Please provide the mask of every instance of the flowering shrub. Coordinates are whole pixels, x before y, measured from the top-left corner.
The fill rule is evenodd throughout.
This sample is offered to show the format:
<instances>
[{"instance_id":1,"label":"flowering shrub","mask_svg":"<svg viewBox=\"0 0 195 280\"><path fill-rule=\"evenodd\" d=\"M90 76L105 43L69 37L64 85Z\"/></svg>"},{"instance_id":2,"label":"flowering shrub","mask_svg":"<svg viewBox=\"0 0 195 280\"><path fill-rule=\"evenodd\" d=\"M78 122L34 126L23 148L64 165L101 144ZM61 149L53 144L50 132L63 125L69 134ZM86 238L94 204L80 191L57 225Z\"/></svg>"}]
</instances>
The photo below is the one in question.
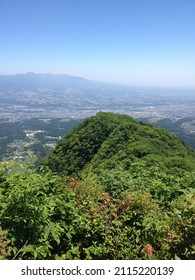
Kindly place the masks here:
<instances>
[{"instance_id":1,"label":"flowering shrub","mask_svg":"<svg viewBox=\"0 0 195 280\"><path fill-rule=\"evenodd\" d=\"M110 192L107 184L106 187L89 180L80 182L76 179L66 176L59 177L47 170L38 171L30 169L22 173L8 174L4 173L1 177L0 184L0 259L153 259L195 259L195 237L194 233L195 217L195 196L191 178L189 174L190 189L187 189L187 182L181 186L179 179L177 188L176 180L164 174L158 182L158 174L145 171L144 166L134 166L133 177L129 183L125 185L123 179L121 191L114 187ZM120 179L117 172L117 185L120 189ZM174 187L168 187L167 183L172 180Z\"/></svg>"}]
</instances>

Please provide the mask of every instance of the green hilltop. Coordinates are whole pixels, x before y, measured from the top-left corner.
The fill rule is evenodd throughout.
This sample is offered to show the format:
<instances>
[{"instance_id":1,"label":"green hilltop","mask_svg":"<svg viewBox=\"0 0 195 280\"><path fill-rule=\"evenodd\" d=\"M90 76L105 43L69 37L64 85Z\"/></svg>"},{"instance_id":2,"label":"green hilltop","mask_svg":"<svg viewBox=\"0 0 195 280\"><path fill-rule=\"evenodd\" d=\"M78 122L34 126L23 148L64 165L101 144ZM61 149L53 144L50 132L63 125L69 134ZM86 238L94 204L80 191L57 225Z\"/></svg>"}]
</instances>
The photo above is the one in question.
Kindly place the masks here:
<instances>
[{"instance_id":1,"label":"green hilltop","mask_svg":"<svg viewBox=\"0 0 195 280\"><path fill-rule=\"evenodd\" d=\"M38 169L30 165L23 166L22 172L9 172L15 162L0 162L0 259L53 259L57 260L76 259L98 260L100 259L143 260L195 259L195 152L184 144L179 138L164 129L141 122L125 115L101 112L94 116L86 119L72 130L58 143L53 151L42 163Z\"/></svg>"},{"instance_id":2,"label":"green hilltop","mask_svg":"<svg viewBox=\"0 0 195 280\"><path fill-rule=\"evenodd\" d=\"M126 115L121 115L117 114L100 112L96 115L85 120L71 131L56 147L44 162L52 170L58 173L70 175L81 175L82 171L89 169L91 171L98 172L102 169L112 170L115 169L126 170L130 169L133 163L143 163L146 167L155 166L161 168L161 170L171 173L172 172L177 173L186 170L193 170L195 167L195 152L184 144L180 139L166 130L134 119Z\"/></svg>"}]
</instances>

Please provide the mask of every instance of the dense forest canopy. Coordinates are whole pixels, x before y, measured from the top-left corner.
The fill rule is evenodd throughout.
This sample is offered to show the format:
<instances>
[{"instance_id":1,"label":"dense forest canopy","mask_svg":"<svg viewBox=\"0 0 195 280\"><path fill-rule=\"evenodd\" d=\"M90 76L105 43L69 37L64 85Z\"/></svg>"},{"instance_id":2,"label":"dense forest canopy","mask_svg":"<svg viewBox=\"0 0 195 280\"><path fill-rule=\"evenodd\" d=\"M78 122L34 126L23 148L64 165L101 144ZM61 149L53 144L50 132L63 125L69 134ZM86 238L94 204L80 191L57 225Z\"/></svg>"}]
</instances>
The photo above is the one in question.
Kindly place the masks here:
<instances>
[{"instance_id":1,"label":"dense forest canopy","mask_svg":"<svg viewBox=\"0 0 195 280\"><path fill-rule=\"evenodd\" d=\"M193 170L195 167L195 152L189 148L177 137L170 133L166 130L134 119L126 115L121 115L110 113L105 113L101 112L95 116L87 119L77 126L57 145L55 149L48 157L44 163L54 171L70 175L75 174L79 174L83 169L88 167L94 171L98 169L111 169L119 167L126 170L130 167L132 163L142 163L148 166L157 166L164 170L171 173L173 167L174 171Z\"/></svg>"},{"instance_id":2,"label":"dense forest canopy","mask_svg":"<svg viewBox=\"0 0 195 280\"><path fill-rule=\"evenodd\" d=\"M125 115L101 112L94 116L86 119L67 134L36 170L30 165L20 166L16 172L12 172L14 162L1 162L0 189L0 259L195 259L195 152L189 148L177 137L164 129L141 122Z\"/></svg>"}]
</instances>

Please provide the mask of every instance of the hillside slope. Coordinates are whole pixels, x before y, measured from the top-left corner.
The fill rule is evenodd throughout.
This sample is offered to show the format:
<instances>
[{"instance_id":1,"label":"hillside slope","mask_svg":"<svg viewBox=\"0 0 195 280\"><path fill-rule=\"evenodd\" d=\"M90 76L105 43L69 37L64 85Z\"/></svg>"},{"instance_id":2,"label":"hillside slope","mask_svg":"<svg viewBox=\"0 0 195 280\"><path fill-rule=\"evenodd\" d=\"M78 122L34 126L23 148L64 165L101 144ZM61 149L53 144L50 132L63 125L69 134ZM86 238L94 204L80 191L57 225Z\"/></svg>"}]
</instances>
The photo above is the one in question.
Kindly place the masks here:
<instances>
[{"instance_id":1,"label":"hillside slope","mask_svg":"<svg viewBox=\"0 0 195 280\"><path fill-rule=\"evenodd\" d=\"M145 123L136 120L128 116L101 112L96 115L85 120L71 131L56 147L44 162L51 169L59 174L78 175L85 170L89 169L94 171L118 169L128 170L133 163L143 163L146 167L155 166L169 173L173 173L181 172L185 170L195 170L195 152L189 148L177 137L164 129Z\"/></svg>"},{"instance_id":2,"label":"hillside slope","mask_svg":"<svg viewBox=\"0 0 195 280\"><path fill-rule=\"evenodd\" d=\"M38 169L33 169L31 165L23 166L22 172L4 172L13 167L14 162L1 162L0 170L0 259L54 259L59 260L76 259L98 260L102 259L125 260L165 260L176 259L195 260L195 157L194 152L182 143L180 139L163 129L137 121L127 116L108 113L100 113L95 116L85 120L72 130L56 147L44 162L53 172L43 166Z\"/></svg>"}]
</instances>

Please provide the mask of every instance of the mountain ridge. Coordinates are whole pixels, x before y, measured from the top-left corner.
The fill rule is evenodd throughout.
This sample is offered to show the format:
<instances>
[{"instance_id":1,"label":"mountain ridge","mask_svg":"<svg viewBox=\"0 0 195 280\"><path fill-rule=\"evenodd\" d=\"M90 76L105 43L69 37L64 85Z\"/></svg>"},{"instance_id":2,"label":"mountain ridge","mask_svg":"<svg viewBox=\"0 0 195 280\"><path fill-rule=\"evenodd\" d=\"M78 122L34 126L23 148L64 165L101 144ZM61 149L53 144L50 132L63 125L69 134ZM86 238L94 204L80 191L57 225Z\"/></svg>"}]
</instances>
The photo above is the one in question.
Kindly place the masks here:
<instances>
[{"instance_id":1,"label":"mountain ridge","mask_svg":"<svg viewBox=\"0 0 195 280\"><path fill-rule=\"evenodd\" d=\"M73 76L66 74L60 74L42 73L38 74L33 72L28 72L24 74L2 75L0 75L0 89L3 90L26 90L42 88L47 88L62 89L66 87L73 87L80 88L78 87L88 86L94 83L93 81L90 81L82 77Z\"/></svg>"},{"instance_id":2,"label":"mountain ridge","mask_svg":"<svg viewBox=\"0 0 195 280\"><path fill-rule=\"evenodd\" d=\"M195 222L195 152L182 143L180 139L163 129L136 120L126 115L99 112L96 116L86 119L65 136L46 160L43 165L36 169L25 163L21 172L7 172L7 170L14 167L13 162L3 162L1 166L0 181L0 259L72 260L98 260L102 259L109 260L194 260L195 254L194 248L195 244L194 226Z\"/></svg>"},{"instance_id":3,"label":"mountain ridge","mask_svg":"<svg viewBox=\"0 0 195 280\"><path fill-rule=\"evenodd\" d=\"M100 169L105 170L117 169L128 170L132 164L138 162L143 163L147 166L156 166L169 173L174 170L174 172L184 170L192 170L195 166L195 152L188 147L175 135L162 128L156 127L150 124L138 121L126 115L113 114L113 113L100 112L95 116L88 118L76 127L58 143L53 152L45 159L44 164L48 165L53 171L70 175L74 174L78 174L87 168L98 173Z\"/></svg>"}]
</instances>

